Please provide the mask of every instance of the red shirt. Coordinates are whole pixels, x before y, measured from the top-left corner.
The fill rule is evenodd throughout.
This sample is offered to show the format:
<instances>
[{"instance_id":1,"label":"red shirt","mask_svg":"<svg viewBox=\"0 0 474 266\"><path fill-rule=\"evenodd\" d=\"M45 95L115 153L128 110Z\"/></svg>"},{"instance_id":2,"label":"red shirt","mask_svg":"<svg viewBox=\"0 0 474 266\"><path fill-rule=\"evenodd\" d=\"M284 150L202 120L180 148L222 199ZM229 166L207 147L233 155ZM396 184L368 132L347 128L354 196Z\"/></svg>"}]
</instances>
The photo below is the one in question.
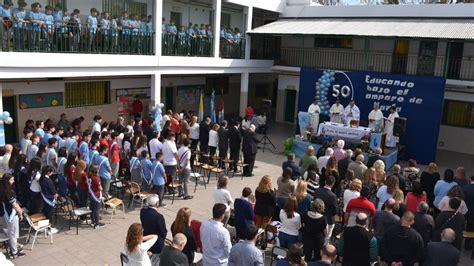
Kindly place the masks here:
<instances>
[{"instance_id":1,"label":"red shirt","mask_svg":"<svg viewBox=\"0 0 474 266\"><path fill-rule=\"evenodd\" d=\"M102 145L106 145L108 150L109 146L109 143L107 139L100 139L99 144Z\"/></svg>"},{"instance_id":2,"label":"red shirt","mask_svg":"<svg viewBox=\"0 0 474 266\"><path fill-rule=\"evenodd\" d=\"M376 211L376 209L373 203L366 198L362 197L358 197L349 201L348 206L347 204L346 212L350 213L354 209L363 209L369 212L370 214L370 216L374 216Z\"/></svg>"},{"instance_id":3,"label":"red shirt","mask_svg":"<svg viewBox=\"0 0 474 266\"><path fill-rule=\"evenodd\" d=\"M250 106L246 108L245 111L246 116L250 118L254 116L254 111L252 107Z\"/></svg>"},{"instance_id":4,"label":"red shirt","mask_svg":"<svg viewBox=\"0 0 474 266\"><path fill-rule=\"evenodd\" d=\"M68 170L67 175L67 183L68 187L76 186L75 185L75 181L73 175L75 170L75 166L73 165L72 164Z\"/></svg>"},{"instance_id":5,"label":"red shirt","mask_svg":"<svg viewBox=\"0 0 474 266\"><path fill-rule=\"evenodd\" d=\"M118 143L115 141L113 141L110 145L109 157L112 163L118 163L120 160L120 149Z\"/></svg>"},{"instance_id":6,"label":"red shirt","mask_svg":"<svg viewBox=\"0 0 474 266\"><path fill-rule=\"evenodd\" d=\"M78 188L83 190L87 190L88 188L87 179L87 175L85 171L83 171L81 175L80 183L79 181L78 184Z\"/></svg>"},{"instance_id":7,"label":"red shirt","mask_svg":"<svg viewBox=\"0 0 474 266\"><path fill-rule=\"evenodd\" d=\"M417 212L417 208L420 202L422 201L426 201L427 199L425 194L423 194L420 196L419 197L410 192L407 193L406 205L407 211L409 211L413 213L415 213Z\"/></svg>"},{"instance_id":8,"label":"red shirt","mask_svg":"<svg viewBox=\"0 0 474 266\"><path fill-rule=\"evenodd\" d=\"M102 190L102 188L100 178L99 176L93 176L91 179L91 189L94 193L97 196L95 197L100 197L100 193Z\"/></svg>"},{"instance_id":9,"label":"red shirt","mask_svg":"<svg viewBox=\"0 0 474 266\"><path fill-rule=\"evenodd\" d=\"M143 105L141 101L142 100L137 99L133 101L132 105L133 109L133 113L136 114L140 114L143 110Z\"/></svg>"},{"instance_id":10,"label":"red shirt","mask_svg":"<svg viewBox=\"0 0 474 266\"><path fill-rule=\"evenodd\" d=\"M173 118L171 118L171 121L170 130L176 133L180 132L179 131L179 121L177 119Z\"/></svg>"}]
</instances>

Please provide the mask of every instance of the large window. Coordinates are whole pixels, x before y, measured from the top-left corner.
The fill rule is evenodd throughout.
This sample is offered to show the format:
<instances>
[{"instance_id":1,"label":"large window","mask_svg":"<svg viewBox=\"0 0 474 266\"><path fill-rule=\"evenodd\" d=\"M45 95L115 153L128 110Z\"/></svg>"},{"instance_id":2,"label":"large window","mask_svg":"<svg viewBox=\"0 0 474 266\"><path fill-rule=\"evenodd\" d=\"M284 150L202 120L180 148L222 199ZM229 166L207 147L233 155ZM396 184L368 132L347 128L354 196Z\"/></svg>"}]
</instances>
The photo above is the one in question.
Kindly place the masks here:
<instances>
[{"instance_id":1,"label":"large window","mask_svg":"<svg viewBox=\"0 0 474 266\"><path fill-rule=\"evenodd\" d=\"M447 125L463 127L474 128L474 103L457 101L449 100L445 100L443 114L443 124Z\"/></svg>"},{"instance_id":2,"label":"large window","mask_svg":"<svg viewBox=\"0 0 474 266\"><path fill-rule=\"evenodd\" d=\"M352 38L331 37L327 37L315 36L314 43L315 48L335 48L352 49Z\"/></svg>"},{"instance_id":3,"label":"large window","mask_svg":"<svg viewBox=\"0 0 474 266\"><path fill-rule=\"evenodd\" d=\"M66 108L89 106L108 104L110 103L110 82L102 81L95 82L85 82L65 83L65 104Z\"/></svg>"},{"instance_id":4,"label":"large window","mask_svg":"<svg viewBox=\"0 0 474 266\"><path fill-rule=\"evenodd\" d=\"M129 0L102 0L102 7L103 11L106 11L110 13L112 17L120 17L124 11L126 11L131 15L133 14L138 16L139 19L141 15L142 15L146 14L147 15L152 15L147 13L147 4L133 1Z\"/></svg>"}]
</instances>

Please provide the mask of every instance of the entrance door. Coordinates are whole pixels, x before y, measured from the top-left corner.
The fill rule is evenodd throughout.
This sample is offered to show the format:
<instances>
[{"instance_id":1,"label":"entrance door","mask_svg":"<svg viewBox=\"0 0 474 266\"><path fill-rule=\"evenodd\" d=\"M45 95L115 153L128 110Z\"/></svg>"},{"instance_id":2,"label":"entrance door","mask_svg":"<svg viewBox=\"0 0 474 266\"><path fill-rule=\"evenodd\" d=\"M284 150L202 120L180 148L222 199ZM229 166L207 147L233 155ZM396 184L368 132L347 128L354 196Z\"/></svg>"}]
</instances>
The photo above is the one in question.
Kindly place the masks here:
<instances>
[{"instance_id":1,"label":"entrance door","mask_svg":"<svg viewBox=\"0 0 474 266\"><path fill-rule=\"evenodd\" d=\"M294 123L295 121L295 112L296 94L296 90L288 90L287 88L286 93L285 113L285 121L288 122Z\"/></svg>"},{"instance_id":2,"label":"entrance door","mask_svg":"<svg viewBox=\"0 0 474 266\"><path fill-rule=\"evenodd\" d=\"M448 43L448 51L447 53L449 56L447 63L447 78L452 79L459 79L463 53L464 43L462 42L450 42L452 43Z\"/></svg>"},{"instance_id":3,"label":"entrance door","mask_svg":"<svg viewBox=\"0 0 474 266\"><path fill-rule=\"evenodd\" d=\"M173 19L175 22L175 24L178 30L179 31L182 25L182 14L178 12L171 12L170 17L170 23Z\"/></svg>"},{"instance_id":4,"label":"entrance door","mask_svg":"<svg viewBox=\"0 0 474 266\"><path fill-rule=\"evenodd\" d=\"M408 58L409 46L409 40L401 39L397 39L395 42L395 46L393 54L392 63L392 73L405 74L406 74L407 62Z\"/></svg>"},{"instance_id":5,"label":"entrance door","mask_svg":"<svg viewBox=\"0 0 474 266\"><path fill-rule=\"evenodd\" d=\"M435 71L435 67L437 51L437 46L438 42L436 41L420 41L419 59L418 60L417 75L426 76L433 76Z\"/></svg>"},{"instance_id":6,"label":"entrance door","mask_svg":"<svg viewBox=\"0 0 474 266\"><path fill-rule=\"evenodd\" d=\"M7 97L3 97L3 110L9 112L11 117L12 117L14 122L12 124L8 125L4 124L5 135L5 139L6 143L17 143L18 141L17 128L17 120L16 111L15 96L9 96Z\"/></svg>"},{"instance_id":7,"label":"entrance door","mask_svg":"<svg viewBox=\"0 0 474 266\"><path fill-rule=\"evenodd\" d=\"M165 92L165 104L166 110L173 110L174 95L174 88L172 87L166 87Z\"/></svg>"}]
</instances>

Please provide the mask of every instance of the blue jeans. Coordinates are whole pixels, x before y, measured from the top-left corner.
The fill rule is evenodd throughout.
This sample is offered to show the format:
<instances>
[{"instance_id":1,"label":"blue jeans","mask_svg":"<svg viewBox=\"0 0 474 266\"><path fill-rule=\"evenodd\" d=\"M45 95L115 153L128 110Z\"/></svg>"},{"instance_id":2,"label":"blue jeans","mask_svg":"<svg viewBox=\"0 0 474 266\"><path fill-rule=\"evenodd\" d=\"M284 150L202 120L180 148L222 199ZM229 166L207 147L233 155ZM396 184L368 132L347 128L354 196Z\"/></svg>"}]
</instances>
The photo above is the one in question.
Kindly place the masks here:
<instances>
[{"instance_id":1,"label":"blue jeans","mask_svg":"<svg viewBox=\"0 0 474 266\"><path fill-rule=\"evenodd\" d=\"M292 245L297 242L298 242L298 236L295 236L287 234L283 232L279 232L278 236L280 243L280 247L287 248L287 249Z\"/></svg>"}]
</instances>

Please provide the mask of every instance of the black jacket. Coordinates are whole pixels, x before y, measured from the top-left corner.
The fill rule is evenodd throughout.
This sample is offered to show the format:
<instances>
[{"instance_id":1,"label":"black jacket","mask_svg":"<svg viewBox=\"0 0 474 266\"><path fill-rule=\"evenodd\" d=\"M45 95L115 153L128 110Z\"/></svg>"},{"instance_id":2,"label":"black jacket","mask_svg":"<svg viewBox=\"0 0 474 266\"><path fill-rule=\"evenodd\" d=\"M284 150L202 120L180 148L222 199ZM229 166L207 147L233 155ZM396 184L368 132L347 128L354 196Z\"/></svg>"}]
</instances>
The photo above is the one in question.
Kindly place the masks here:
<instances>
[{"instance_id":1,"label":"black jacket","mask_svg":"<svg viewBox=\"0 0 474 266\"><path fill-rule=\"evenodd\" d=\"M258 138L256 137L256 133L249 130L246 130L243 135L242 148L242 152L248 154L256 154L257 152L257 145L259 142Z\"/></svg>"},{"instance_id":2,"label":"black jacket","mask_svg":"<svg viewBox=\"0 0 474 266\"><path fill-rule=\"evenodd\" d=\"M209 138L210 125L205 123L206 122L202 121L199 126L199 138L200 144L204 146L208 146Z\"/></svg>"},{"instance_id":3,"label":"black jacket","mask_svg":"<svg viewBox=\"0 0 474 266\"><path fill-rule=\"evenodd\" d=\"M276 199L275 192L273 191L263 193L256 190L255 193L256 202L254 212L255 214L260 216L269 217L274 215L274 209L276 205Z\"/></svg>"},{"instance_id":4,"label":"black jacket","mask_svg":"<svg viewBox=\"0 0 474 266\"><path fill-rule=\"evenodd\" d=\"M337 213L337 196L330 190L325 188L325 187L321 187L317 189L316 189L314 194L314 198L318 198L322 200L323 201L325 206L325 210L323 214L325 216L328 223L330 225L334 224L334 217Z\"/></svg>"},{"instance_id":5,"label":"black jacket","mask_svg":"<svg viewBox=\"0 0 474 266\"><path fill-rule=\"evenodd\" d=\"M382 157L379 155L374 155L370 157L369 158L367 163L367 167L369 168L373 167L374 163L378 160L380 160L384 161Z\"/></svg>"},{"instance_id":6,"label":"black jacket","mask_svg":"<svg viewBox=\"0 0 474 266\"><path fill-rule=\"evenodd\" d=\"M426 253L425 257L426 259L422 265L436 266L458 265L460 258L461 252L449 242L431 242L427 244Z\"/></svg>"},{"instance_id":7,"label":"black jacket","mask_svg":"<svg viewBox=\"0 0 474 266\"><path fill-rule=\"evenodd\" d=\"M222 127L220 127L218 131L218 147L220 151L227 151L227 150L229 146L229 129Z\"/></svg>"},{"instance_id":8,"label":"black jacket","mask_svg":"<svg viewBox=\"0 0 474 266\"><path fill-rule=\"evenodd\" d=\"M144 230L143 234L145 235L154 234L158 235L158 239L155 244L148 250L154 254L160 254L164 246L164 241L167 235L167 231L164 216L157 211L153 208L143 208L140 212L140 219Z\"/></svg>"},{"instance_id":9,"label":"black jacket","mask_svg":"<svg viewBox=\"0 0 474 266\"><path fill-rule=\"evenodd\" d=\"M403 226L400 224L391 227L386 231L383 237L383 245L382 250L383 258L390 266L393 261L399 262L403 262L403 266L409 266L413 265L422 258L423 254L423 240L421 236L414 229Z\"/></svg>"},{"instance_id":10,"label":"black jacket","mask_svg":"<svg viewBox=\"0 0 474 266\"><path fill-rule=\"evenodd\" d=\"M231 150L239 150L240 148L242 138L239 130L233 126L229 128L229 145Z\"/></svg>"}]
</instances>

